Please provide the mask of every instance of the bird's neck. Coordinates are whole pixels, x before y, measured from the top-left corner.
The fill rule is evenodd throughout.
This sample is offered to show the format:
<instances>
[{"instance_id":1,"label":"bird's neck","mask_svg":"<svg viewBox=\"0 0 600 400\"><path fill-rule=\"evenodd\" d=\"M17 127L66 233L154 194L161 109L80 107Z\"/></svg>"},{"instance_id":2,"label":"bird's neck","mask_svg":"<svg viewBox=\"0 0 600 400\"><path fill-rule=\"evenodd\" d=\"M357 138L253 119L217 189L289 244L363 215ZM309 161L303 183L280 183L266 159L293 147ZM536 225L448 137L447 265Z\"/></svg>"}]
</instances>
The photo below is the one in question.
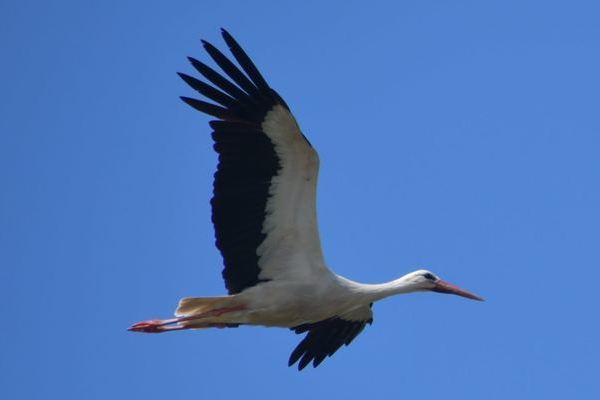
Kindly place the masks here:
<instances>
[{"instance_id":1,"label":"bird's neck","mask_svg":"<svg viewBox=\"0 0 600 400\"><path fill-rule=\"evenodd\" d=\"M361 284L361 290L367 299L372 302L376 301L399 294L409 293L422 290L421 286L409 280L408 281L408 275L386 283L376 284Z\"/></svg>"}]
</instances>

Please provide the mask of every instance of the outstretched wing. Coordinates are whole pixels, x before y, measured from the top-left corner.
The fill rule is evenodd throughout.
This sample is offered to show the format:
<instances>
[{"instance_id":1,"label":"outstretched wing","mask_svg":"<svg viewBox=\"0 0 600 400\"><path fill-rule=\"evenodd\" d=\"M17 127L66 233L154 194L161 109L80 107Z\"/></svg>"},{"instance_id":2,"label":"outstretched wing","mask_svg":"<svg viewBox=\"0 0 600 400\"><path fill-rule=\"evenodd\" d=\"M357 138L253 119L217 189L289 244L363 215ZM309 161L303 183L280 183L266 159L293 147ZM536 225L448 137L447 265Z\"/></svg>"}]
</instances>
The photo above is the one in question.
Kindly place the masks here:
<instances>
[{"instance_id":1,"label":"outstretched wing","mask_svg":"<svg viewBox=\"0 0 600 400\"><path fill-rule=\"evenodd\" d=\"M185 74L179 74L184 81L212 102L183 97L182 100L197 110L217 118L209 123L213 130L214 148L219 155L219 163L215 174L212 207L212 220L215 228L216 244L224 259L223 277L229 293L233 294L264 281L279 279L297 280L331 272L324 266L318 231L315 206L318 169L318 155L304 136L285 102L268 84L245 52L227 31L222 30L223 37L241 70L222 53L208 42L202 41L204 48L226 75L222 75L198 60L189 58L192 65L209 83L204 82Z\"/></svg>"},{"instance_id":2,"label":"outstretched wing","mask_svg":"<svg viewBox=\"0 0 600 400\"><path fill-rule=\"evenodd\" d=\"M298 370L302 370L312 361L313 367L317 367L325 358L331 356L343 345L348 345L360 334L367 324L371 324L373 320L372 315L371 307L363 307L352 312L341 316L328 319L314 323L303 324L291 329L298 334L309 332L290 355L288 365L291 366L299 361L298 366Z\"/></svg>"}]
</instances>

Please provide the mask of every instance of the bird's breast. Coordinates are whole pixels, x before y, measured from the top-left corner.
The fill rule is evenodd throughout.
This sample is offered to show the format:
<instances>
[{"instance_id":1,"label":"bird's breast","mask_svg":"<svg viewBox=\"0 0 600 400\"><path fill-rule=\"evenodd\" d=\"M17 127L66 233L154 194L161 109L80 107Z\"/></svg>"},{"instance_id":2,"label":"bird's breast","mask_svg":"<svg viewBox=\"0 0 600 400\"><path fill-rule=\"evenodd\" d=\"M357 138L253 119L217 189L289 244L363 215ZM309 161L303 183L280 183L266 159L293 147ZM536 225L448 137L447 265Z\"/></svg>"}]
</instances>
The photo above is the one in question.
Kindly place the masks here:
<instances>
[{"instance_id":1,"label":"bird's breast","mask_svg":"<svg viewBox=\"0 0 600 400\"><path fill-rule=\"evenodd\" d=\"M356 307L351 300L351 296L342 289L331 286L305 283L264 282L243 292L239 295L248 306L247 319L246 324L285 327L293 327L306 323L315 322L343 314Z\"/></svg>"}]
</instances>

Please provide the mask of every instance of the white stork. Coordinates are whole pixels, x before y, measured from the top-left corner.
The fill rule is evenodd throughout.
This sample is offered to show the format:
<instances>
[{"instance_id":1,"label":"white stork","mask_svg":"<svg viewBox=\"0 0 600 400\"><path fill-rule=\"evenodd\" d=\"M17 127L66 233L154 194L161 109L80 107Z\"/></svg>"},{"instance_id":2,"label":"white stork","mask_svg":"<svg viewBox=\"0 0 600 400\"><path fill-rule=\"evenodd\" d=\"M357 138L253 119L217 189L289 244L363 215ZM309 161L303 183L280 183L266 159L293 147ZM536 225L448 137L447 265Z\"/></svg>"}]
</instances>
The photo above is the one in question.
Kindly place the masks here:
<instances>
[{"instance_id":1,"label":"white stork","mask_svg":"<svg viewBox=\"0 0 600 400\"><path fill-rule=\"evenodd\" d=\"M227 31L222 30L222 35L241 70L213 45L203 40L203 47L227 77L194 58L189 58L192 65L210 84L182 73L178 74L186 83L213 103L186 97L180 98L194 109L217 118L210 122L215 151L220 155L214 179L214 194L211 202L216 244L224 259L223 276L229 295L216 297L181 298L173 319L144 321L129 327L131 331L154 333L178 330L249 325L289 328L297 333L307 333L288 359L290 366L299 361L298 370L302 369L311 362L315 368L328 356L332 355L343 345L348 345L372 320L372 303L390 296L419 291L432 291L453 294L476 300L481 298L444 281L427 270L417 270L390 282L379 284L362 284L333 273L325 263L320 244L315 203L319 160L317 153L303 133L286 103L267 83L247 54Z\"/></svg>"}]
</instances>

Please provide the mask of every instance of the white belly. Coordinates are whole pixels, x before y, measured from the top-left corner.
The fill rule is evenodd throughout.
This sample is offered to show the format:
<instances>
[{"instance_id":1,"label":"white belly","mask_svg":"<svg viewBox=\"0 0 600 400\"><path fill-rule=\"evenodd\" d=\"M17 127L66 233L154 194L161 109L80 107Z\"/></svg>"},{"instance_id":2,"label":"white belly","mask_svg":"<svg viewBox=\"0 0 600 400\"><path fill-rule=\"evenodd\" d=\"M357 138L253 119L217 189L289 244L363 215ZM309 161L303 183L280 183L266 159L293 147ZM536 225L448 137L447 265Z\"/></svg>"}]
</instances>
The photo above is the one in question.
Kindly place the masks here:
<instances>
[{"instance_id":1,"label":"white belly","mask_svg":"<svg viewBox=\"0 0 600 400\"><path fill-rule=\"evenodd\" d=\"M266 282L250 288L239 294L239 300L246 304L249 309L245 312L243 324L286 327L293 327L306 323L315 322L349 312L359 306L348 289L334 284L325 285L279 282Z\"/></svg>"}]
</instances>

